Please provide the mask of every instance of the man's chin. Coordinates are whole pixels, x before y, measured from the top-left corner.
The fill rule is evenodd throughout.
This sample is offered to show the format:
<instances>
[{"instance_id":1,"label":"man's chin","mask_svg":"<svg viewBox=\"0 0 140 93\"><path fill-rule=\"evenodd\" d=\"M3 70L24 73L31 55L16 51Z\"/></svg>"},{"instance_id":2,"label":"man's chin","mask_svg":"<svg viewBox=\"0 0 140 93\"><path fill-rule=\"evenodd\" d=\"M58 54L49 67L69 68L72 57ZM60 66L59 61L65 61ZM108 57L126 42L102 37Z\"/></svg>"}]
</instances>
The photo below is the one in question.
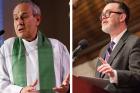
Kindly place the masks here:
<instances>
[{"instance_id":1,"label":"man's chin","mask_svg":"<svg viewBox=\"0 0 140 93\"><path fill-rule=\"evenodd\" d=\"M17 35L17 37L22 38L24 38L24 36L20 34L21 35Z\"/></svg>"},{"instance_id":2,"label":"man's chin","mask_svg":"<svg viewBox=\"0 0 140 93\"><path fill-rule=\"evenodd\" d=\"M109 31L106 30L102 30L103 32L109 34Z\"/></svg>"},{"instance_id":3,"label":"man's chin","mask_svg":"<svg viewBox=\"0 0 140 93\"><path fill-rule=\"evenodd\" d=\"M110 32L110 30L102 28L102 31L105 33L109 34Z\"/></svg>"}]
</instances>

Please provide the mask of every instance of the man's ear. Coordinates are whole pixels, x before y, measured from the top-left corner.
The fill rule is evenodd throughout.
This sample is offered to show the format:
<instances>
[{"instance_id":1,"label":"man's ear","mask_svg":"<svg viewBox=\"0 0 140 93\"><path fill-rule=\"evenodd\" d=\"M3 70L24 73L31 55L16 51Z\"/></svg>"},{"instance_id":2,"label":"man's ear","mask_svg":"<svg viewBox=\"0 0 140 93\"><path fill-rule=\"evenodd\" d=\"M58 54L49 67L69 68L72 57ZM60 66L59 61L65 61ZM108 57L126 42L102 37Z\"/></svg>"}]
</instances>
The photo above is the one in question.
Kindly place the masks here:
<instances>
[{"instance_id":1,"label":"man's ear","mask_svg":"<svg viewBox=\"0 0 140 93\"><path fill-rule=\"evenodd\" d=\"M120 22L124 22L126 18L126 13L125 15L124 13L120 15Z\"/></svg>"},{"instance_id":2,"label":"man's ear","mask_svg":"<svg viewBox=\"0 0 140 93\"><path fill-rule=\"evenodd\" d=\"M41 21L41 17L40 16L36 16L37 25L38 27Z\"/></svg>"}]
</instances>

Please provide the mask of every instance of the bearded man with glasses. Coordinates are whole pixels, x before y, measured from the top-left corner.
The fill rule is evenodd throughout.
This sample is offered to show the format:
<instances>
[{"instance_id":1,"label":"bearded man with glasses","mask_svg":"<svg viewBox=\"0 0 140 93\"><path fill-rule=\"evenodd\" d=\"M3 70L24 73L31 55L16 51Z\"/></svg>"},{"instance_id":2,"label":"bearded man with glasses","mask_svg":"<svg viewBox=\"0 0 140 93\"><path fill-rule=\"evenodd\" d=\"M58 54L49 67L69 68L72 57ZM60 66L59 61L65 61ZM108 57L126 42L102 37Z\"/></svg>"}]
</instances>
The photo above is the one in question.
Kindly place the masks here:
<instances>
[{"instance_id":1,"label":"bearded man with glasses","mask_svg":"<svg viewBox=\"0 0 140 93\"><path fill-rule=\"evenodd\" d=\"M127 5L123 2L113 1L111 1L107 3L102 12L100 18L102 27L102 31L110 35L110 43L109 43L106 45L101 53L101 55L99 58L99 62L97 62L97 68L96 77L97 77L110 80L110 83L104 88L111 93L140 93L140 49L140 38L130 33L128 27L129 13L129 9Z\"/></svg>"}]
</instances>

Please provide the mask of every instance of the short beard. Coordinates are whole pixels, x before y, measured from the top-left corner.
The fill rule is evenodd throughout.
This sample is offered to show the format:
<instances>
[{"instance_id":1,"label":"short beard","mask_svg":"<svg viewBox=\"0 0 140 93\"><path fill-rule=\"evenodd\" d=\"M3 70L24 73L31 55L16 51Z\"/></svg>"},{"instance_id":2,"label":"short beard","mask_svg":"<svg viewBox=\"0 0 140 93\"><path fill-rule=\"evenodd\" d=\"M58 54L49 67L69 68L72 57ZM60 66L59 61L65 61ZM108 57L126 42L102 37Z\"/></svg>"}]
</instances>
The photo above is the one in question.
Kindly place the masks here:
<instances>
[{"instance_id":1,"label":"short beard","mask_svg":"<svg viewBox=\"0 0 140 93\"><path fill-rule=\"evenodd\" d=\"M109 34L111 31L111 29L107 28L103 28L102 26L102 31L105 33Z\"/></svg>"}]
</instances>

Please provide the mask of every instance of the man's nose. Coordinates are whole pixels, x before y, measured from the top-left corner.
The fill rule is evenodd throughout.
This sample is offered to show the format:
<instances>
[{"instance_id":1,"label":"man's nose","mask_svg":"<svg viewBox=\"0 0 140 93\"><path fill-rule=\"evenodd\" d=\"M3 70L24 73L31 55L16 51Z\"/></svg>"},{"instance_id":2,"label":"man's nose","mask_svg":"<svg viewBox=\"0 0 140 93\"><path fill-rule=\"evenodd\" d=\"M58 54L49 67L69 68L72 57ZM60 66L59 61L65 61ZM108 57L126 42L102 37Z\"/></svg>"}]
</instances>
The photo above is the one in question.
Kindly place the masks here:
<instances>
[{"instance_id":1,"label":"man's nose","mask_svg":"<svg viewBox=\"0 0 140 93\"><path fill-rule=\"evenodd\" d=\"M24 24L24 20L21 18L19 18L18 23L19 25L23 25Z\"/></svg>"},{"instance_id":2,"label":"man's nose","mask_svg":"<svg viewBox=\"0 0 140 93\"><path fill-rule=\"evenodd\" d=\"M101 16L101 21L104 19L106 19L106 16L104 15Z\"/></svg>"}]
</instances>

